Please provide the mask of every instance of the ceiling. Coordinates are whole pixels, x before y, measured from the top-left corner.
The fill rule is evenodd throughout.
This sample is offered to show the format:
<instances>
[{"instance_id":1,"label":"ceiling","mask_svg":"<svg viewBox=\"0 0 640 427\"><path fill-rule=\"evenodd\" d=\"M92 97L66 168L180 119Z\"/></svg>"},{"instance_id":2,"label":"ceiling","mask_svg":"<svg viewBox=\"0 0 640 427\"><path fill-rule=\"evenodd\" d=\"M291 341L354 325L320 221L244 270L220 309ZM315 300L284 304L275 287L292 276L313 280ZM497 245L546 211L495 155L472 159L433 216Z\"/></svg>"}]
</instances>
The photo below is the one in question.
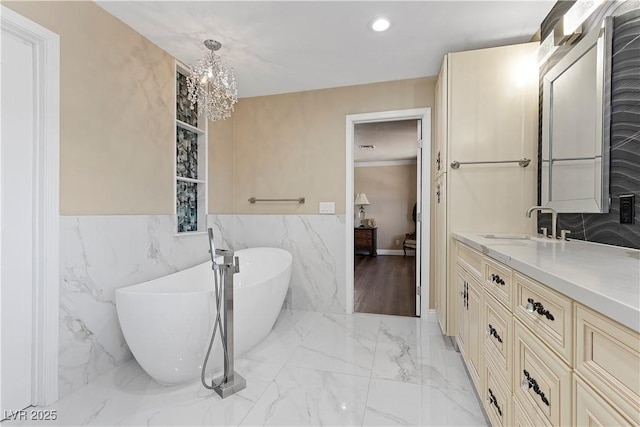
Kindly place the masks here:
<instances>
[{"instance_id":1,"label":"ceiling","mask_svg":"<svg viewBox=\"0 0 640 427\"><path fill-rule=\"evenodd\" d=\"M529 41L556 0L511 1L300 1L97 1L99 5L185 64L193 64L207 51L202 42L211 37L224 44L219 54L235 70L240 98L437 75L444 53L497 46ZM391 21L392 27L384 33L376 33L368 28L368 23L377 16L385 16Z\"/></svg>"},{"instance_id":2,"label":"ceiling","mask_svg":"<svg viewBox=\"0 0 640 427\"><path fill-rule=\"evenodd\" d=\"M354 163L387 161L410 160L416 160L417 154L417 120L406 120L383 122L363 123L354 125ZM360 149L359 145L374 145L376 149Z\"/></svg>"}]
</instances>

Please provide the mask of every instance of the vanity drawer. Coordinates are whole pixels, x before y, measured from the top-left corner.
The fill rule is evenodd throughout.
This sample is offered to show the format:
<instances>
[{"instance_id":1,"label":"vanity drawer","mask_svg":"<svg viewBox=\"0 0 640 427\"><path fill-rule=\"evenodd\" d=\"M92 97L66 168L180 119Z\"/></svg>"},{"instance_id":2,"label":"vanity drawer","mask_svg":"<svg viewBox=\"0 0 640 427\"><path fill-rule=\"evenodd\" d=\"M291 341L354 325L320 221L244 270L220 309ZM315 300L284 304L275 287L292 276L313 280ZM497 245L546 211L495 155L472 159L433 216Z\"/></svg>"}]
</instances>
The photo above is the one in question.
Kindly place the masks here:
<instances>
[{"instance_id":1,"label":"vanity drawer","mask_svg":"<svg viewBox=\"0 0 640 427\"><path fill-rule=\"evenodd\" d=\"M535 421L531 419L529 414L523 409L523 405L514 396L513 403L513 427L521 427L544 426L549 425L549 422L544 417L538 416Z\"/></svg>"},{"instance_id":2,"label":"vanity drawer","mask_svg":"<svg viewBox=\"0 0 640 427\"><path fill-rule=\"evenodd\" d=\"M499 301L506 305L505 306L510 308L512 305L512 270L509 268L485 256L483 264L483 281L484 287Z\"/></svg>"},{"instance_id":3,"label":"vanity drawer","mask_svg":"<svg viewBox=\"0 0 640 427\"><path fill-rule=\"evenodd\" d=\"M467 246L463 244L458 242L456 246L457 248L457 262L463 266L468 272L475 276L479 279L482 277L481 272L483 256L482 254Z\"/></svg>"},{"instance_id":4,"label":"vanity drawer","mask_svg":"<svg viewBox=\"0 0 640 427\"><path fill-rule=\"evenodd\" d=\"M610 405L594 390L582 380L578 376L574 376L574 394L575 398L574 415L575 424L579 426L626 426L637 425L637 422L632 422L624 417L614 408Z\"/></svg>"},{"instance_id":5,"label":"vanity drawer","mask_svg":"<svg viewBox=\"0 0 640 427\"><path fill-rule=\"evenodd\" d=\"M544 419L549 425L560 426L570 425L572 415L571 380L572 370L525 327L518 321L514 321L514 343L515 347L514 364L513 388L514 394L520 402L526 414L531 420Z\"/></svg>"},{"instance_id":6,"label":"vanity drawer","mask_svg":"<svg viewBox=\"0 0 640 427\"><path fill-rule=\"evenodd\" d=\"M499 303L490 295L486 293L484 307L482 315L483 327L485 331L484 344L484 349L486 358L491 358L493 363L497 369L497 372L508 385L509 390L511 390L513 344L512 333L513 320L510 312Z\"/></svg>"},{"instance_id":7,"label":"vanity drawer","mask_svg":"<svg viewBox=\"0 0 640 427\"><path fill-rule=\"evenodd\" d=\"M511 426L512 395L510 390L498 375L495 375L497 369L489 362L484 364L483 371L483 380L480 395L486 413L491 422L492 426Z\"/></svg>"},{"instance_id":8,"label":"vanity drawer","mask_svg":"<svg viewBox=\"0 0 640 427\"><path fill-rule=\"evenodd\" d=\"M633 420L635 425L640 425L640 334L605 317L583 306L576 304L576 332L575 370L617 408Z\"/></svg>"},{"instance_id":9,"label":"vanity drawer","mask_svg":"<svg viewBox=\"0 0 640 427\"><path fill-rule=\"evenodd\" d=\"M568 364L572 364L572 346L573 330L572 303L570 299L531 279L517 272L514 274L515 284L515 298L514 315L526 325L550 347Z\"/></svg>"}]
</instances>

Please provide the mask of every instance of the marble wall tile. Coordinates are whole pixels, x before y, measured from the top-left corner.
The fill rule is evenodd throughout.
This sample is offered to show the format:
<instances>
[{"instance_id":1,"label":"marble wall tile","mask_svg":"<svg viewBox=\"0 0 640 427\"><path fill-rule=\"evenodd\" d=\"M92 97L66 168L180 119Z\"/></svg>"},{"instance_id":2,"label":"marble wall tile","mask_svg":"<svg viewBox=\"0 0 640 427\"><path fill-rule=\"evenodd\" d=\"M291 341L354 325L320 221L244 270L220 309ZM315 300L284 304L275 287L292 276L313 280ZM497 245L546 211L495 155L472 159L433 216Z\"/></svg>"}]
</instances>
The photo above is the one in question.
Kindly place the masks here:
<instances>
[{"instance_id":1,"label":"marble wall tile","mask_svg":"<svg viewBox=\"0 0 640 427\"><path fill-rule=\"evenodd\" d=\"M208 259L208 242L205 234L178 237L174 235L174 217L170 215L147 216L143 215L124 216L63 216L60 220L60 322L59 379L60 396L64 396L110 370L121 365L132 357L122 335L117 318L115 302L115 289L145 281L196 265ZM294 258L291 284L285 305L293 309L340 313L345 313L345 216L295 215L209 215L209 224L214 230L216 247L238 249L260 246L274 246L289 250Z\"/></svg>"},{"instance_id":2,"label":"marble wall tile","mask_svg":"<svg viewBox=\"0 0 640 427\"><path fill-rule=\"evenodd\" d=\"M214 229L216 245L237 249L251 247L270 246L286 249L293 254L293 264L290 290L285 303L294 309L336 313L346 313L346 288L345 215L209 215L208 222Z\"/></svg>"},{"instance_id":3,"label":"marble wall tile","mask_svg":"<svg viewBox=\"0 0 640 427\"><path fill-rule=\"evenodd\" d=\"M124 216L61 216L60 221L60 301L59 388L61 397L130 359L131 354L123 338L117 318L115 302L115 289L159 277L204 262L209 256L206 234L174 237L174 217L170 215L148 216L144 215Z\"/></svg>"}]
</instances>

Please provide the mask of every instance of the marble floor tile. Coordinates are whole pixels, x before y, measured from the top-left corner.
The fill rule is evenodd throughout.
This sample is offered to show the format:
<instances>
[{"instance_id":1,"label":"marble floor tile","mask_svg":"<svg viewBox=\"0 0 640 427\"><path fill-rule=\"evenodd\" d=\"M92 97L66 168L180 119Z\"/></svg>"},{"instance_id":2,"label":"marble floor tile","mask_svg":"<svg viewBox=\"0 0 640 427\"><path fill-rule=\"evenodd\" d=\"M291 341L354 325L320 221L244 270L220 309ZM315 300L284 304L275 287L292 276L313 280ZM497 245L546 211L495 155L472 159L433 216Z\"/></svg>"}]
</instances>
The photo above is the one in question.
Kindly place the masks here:
<instances>
[{"instance_id":1,"label":"marble floor tile","mask_svg":"<svg viewBox=\"0 0 640 427\"><path fill-rule=\"evenodd\" d=\"M417 384L422 384L420 334L420 319L386 316L381 320L371 378L386 379Z\"/></svg>"},{"instance_id":2,"label":"marble floor tile","mask_svg":"<svg viewBox=\"0 0 640 427\"><path fill-rule=\"evenodd\" d=\"M316 312L287 309L283 309L277 319L273 329L266 338L253 348L243 355L243 358L250 360L279 364L281 368L292 354L307 336L315 324L319 321L321 314Z\"/></svg>"},{"instance_id":3,"label":"marble floor tile","mask_svg":"<svg viewBox=\"0 0 640 427\"><path fill-rule=\"evenodd\" d=\"M178 426L329 425L334 426L417 425L487 425L486 419L459 354L454 349L449 340L441 337L436 320L362 314L342 315L283 309L272 331L261 343L236 359L235 370L247 380L247 388L223 400L214 392L203 388L198 379L182 385L166 386L158 384L145 373L135 360L131 360L73 392L46 409L57 411L58 419L50 422L3 421L2 426Z\"/></svg>"},{"instance_id":4,"label":"marble floor tile","mask_svg":"<svg viewBox=\"0 0 640 427\"><path fill-rule=\"evenodd\" d=\"M282 426L317 426L321 425L338 426L348 426L361 425L363 417L369 379L365 377L300 368L288 368L284 367L240 425L247 426L263 425Z\"/></svg>"},{"instance_id":5,"label":"marble floor tile","mask_svg":"<svg viewBox=\"0 0 640 427\"><path fill-rule=\"evenodd\" d=\"M421 415L421 395L422 389L421 385L372 378L370 384L363 424L365 426L415 426L420 425Z\"/></svg>"},{"instance_id":6,"label":"marble floor tile","mask_svg":"<svg viewBox=\"0 0 640 427\"><path fill-rule=\"evenodd\" d=\"M462 391L439 388L431 385L422 385L422 395L421 416L420 425L425 426L484 426L488 425L486 419L474 392Z\"/></svg>"},{"instance_id":7,"label":"marble floor tile","mask_svg":"<svg viewBox=\"0 0 640 427\"><path fill-rule=\"evenodd\" d=\"M312 329L294 353L286 366L323 370L326 371L365 376L369 376L371 372L380 322L379 317L358 314L348 315L324 314Z\"/></svg>"}]
</instances>

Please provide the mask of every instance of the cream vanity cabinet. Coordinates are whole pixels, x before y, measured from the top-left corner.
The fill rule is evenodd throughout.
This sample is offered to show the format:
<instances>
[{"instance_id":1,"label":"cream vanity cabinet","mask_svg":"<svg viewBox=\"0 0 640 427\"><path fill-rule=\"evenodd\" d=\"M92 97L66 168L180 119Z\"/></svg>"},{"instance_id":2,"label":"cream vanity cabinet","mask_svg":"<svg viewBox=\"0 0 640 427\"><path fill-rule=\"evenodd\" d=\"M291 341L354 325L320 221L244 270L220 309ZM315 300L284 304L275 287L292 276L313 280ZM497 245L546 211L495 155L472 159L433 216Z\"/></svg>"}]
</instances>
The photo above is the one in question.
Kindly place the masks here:
<instances>
[{"instance_id":1,"label":"cream vanity cabinet","mask_svg":"<svg viewBox=\"0 0 640 427\"><path fill-rule=\"evenodd\" d=\"M492 425L499 426L640 425L640 334L604 316L545 285L458 241L454 241L458 297L456 341ZM479 337L475 342L472 335Z\"/></svg>"},{"instance_id":2,"label":"cream vanity cabinet","mask_svg":"<svg viewBox=\"0 0 640 427\"><path fill-rule=\"evenodd\" d=\"M466 363L471 377L476 386L479 388L482 357L481 347L482 343L482 337L480 311L482 307L483 297L482 286L479 281L481 257L477 259L471 251L467 253L472 256L465 260L466 248L458 248L465 253L459 257L456 272L456 282L458 293L458 302L457 306L458 318L456 334L456 341Z\"/></svg>"},{"instance_id":3,"label":"cream vanity cabinet","mask_svg":"<svg viewBox=\"0 0 640 427\"><path fill-rule=\"evenodd\" d=\"M451 232L478 229L492 230L496 232L525 233L534 229L533 219L524 218L527 208L536 204L536 171L538 124L538 79L536 62L537 42L446 54L435 86L434 141L432 145L432 207L435 214L431 216L434 239L432 254L434 304L439 322L444 333L453 336L457 332L456 318L459 291L456 287L455 253L451 239ZM451 161L466 162L508 160L524 158L533 159L529 167L523 168L516 163L495 165L491 164L464 165L452 170ZM496 204L496 200L509 200L507 209Z\"/></svg>"}]
</instances>

